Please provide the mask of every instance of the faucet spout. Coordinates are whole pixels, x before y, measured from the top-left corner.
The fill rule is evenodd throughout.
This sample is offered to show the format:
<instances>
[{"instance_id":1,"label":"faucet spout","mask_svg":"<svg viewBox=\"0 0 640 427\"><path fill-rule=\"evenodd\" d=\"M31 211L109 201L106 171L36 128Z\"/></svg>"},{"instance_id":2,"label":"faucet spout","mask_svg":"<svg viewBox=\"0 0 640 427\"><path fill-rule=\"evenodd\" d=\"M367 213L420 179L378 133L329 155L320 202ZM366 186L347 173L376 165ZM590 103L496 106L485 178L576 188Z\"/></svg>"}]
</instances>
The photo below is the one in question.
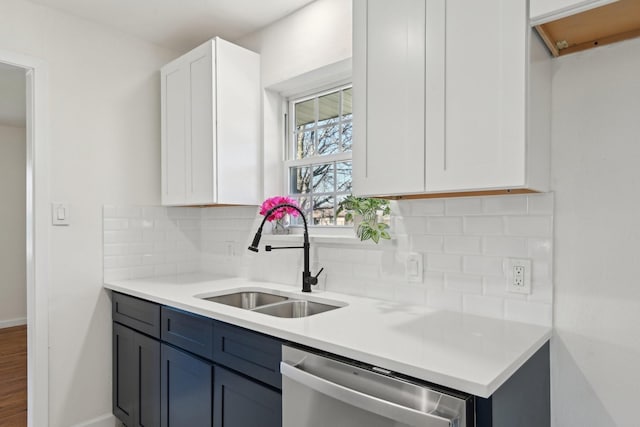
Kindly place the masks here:
<instances>
[{"instance_id":1,"label":"faucet spout","mask_svg":"<svg viewBox=\"0 0 640 427\"><path fill-rule=\"evenodd\" d=\"M310 246L307 221L303 211L297 206L292 204L285 203L277 205L265 213L264 218L257 231L251 244L248 248L250 251L257 252L262 233L263 226L269 217L275 212L284 208L292 208L299 212L303 220L304 225L303 246L291 246L275 247L268 245L265 248L266 251L270 251L278 249L303 249L304 255L302 278L302 292L311 292L311 285L317 285L319 275L323 270L322 268L315 277L311 275L310 268Z\"/></svg>"}]
</instances>

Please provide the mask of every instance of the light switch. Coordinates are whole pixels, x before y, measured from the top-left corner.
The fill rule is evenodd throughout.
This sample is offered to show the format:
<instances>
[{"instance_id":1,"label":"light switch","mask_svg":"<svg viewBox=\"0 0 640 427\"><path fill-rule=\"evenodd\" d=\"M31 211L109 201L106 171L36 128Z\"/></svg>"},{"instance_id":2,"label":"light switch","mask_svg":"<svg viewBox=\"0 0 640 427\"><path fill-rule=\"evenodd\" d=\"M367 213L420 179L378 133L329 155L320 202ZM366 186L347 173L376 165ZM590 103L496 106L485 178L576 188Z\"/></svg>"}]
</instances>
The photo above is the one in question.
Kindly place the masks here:
<instances>
[{"instance_id":1,"label":"light switch","mask_svg":"<svg viewBox=\"0 0 640 427\"><path fill-rule=\"evenodd\" d=\"M409 282L423 283L423 259L422 254L418 253L409 253L407 256L405 268L406 277Z\"/></svg>"},{"instance_id":2,"label":"light switch","mask_svg":"<svg viewBox=\"0 0 640 427\"><path fill-rule=\"evenodd\" d=\"M69 207L68 203L63 203L55 202L51 204L52 212L52 225L61 226L66 226L70 225L69 216L70 216Z\"/></svg>"}]
</instances>

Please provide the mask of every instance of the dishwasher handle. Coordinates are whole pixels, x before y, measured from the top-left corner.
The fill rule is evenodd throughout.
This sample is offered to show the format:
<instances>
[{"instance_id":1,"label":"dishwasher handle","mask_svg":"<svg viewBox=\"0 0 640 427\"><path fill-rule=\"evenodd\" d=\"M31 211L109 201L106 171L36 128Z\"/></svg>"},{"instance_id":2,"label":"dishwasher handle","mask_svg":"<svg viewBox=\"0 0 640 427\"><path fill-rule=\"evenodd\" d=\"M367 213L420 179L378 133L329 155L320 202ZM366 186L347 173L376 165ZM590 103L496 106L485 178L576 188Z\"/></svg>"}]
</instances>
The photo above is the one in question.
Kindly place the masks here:
<instances>
[{"instance_id":1,"label":"dishwasher handle","mask_svg":"<svg viewBox=\"0 0 640 427\"><path fill-rule=\"evenodd\" d=\"M301 369L282 360L280 367L282 375L292 380L339 401L372 413L412 426L435 427L455 427L459 425L457 419L446 418L433 414L420 411L404 406L355 390L320 377Z\"/></svg>"}]
</instances>

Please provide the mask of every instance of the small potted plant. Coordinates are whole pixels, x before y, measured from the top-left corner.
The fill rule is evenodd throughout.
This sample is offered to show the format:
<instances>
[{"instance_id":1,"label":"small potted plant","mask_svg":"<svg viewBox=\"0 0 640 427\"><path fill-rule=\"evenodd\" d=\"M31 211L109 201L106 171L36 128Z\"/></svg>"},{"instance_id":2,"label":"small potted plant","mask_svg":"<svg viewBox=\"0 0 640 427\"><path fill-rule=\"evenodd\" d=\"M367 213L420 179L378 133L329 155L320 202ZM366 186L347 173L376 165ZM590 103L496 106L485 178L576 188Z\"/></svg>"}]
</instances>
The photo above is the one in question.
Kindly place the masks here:
<instances>
[{"instance_id":1,"label":"small potted plant","mask_svg":"<svg viewBox=\"0 0 640 427\"><path fill-rule=\"evenodd\" d=\"M390 214L390 205L388 200L373 198L362 198L349 195L339 204L338 213L345 211L345 221L353 221L356 235L362 241L370 239L377 243L382 239L390 239L389 229L389 225L381 221L383 217Z\"/></svg>"}]
</instances>

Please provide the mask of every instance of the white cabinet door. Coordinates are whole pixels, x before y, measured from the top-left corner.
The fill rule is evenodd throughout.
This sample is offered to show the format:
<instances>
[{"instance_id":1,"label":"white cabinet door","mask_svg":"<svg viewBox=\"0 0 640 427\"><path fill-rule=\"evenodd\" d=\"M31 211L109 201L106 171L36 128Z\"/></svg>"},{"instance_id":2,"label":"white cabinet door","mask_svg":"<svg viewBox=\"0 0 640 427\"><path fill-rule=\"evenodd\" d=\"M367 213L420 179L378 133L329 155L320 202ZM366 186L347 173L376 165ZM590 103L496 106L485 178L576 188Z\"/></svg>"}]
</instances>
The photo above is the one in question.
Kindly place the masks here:
<instances>
[{"instance_id":1,"label":"white cabinet door","mask_svg":"<svg viewBox=\"0 0 640 427\"><path fill-rule=\"evenodd\" d=\"M444 67L446 76L444 84L445 102L444 131L426 139L426 187L428 192L439 192L517 187L525 186L526 108L527 86L527 42L530 31L527 22L526 1L502 0L485 0L481 2L465 0L447 0L445 17L446 45ZM437 129L439 123L433 123L428 128ZM434 120L428 112L427 122Z\"/></svg>"},{"instance_id":2,"label":"white cabinet door","mask_svg":"<svg viewBox=\"0 0 640 427\"><path fill-rule=\"evenodd\" d=\"M354 112L353 177L354 193L360 195L387 195L391 194L424 192L424 132L425 92L425 0L370 0L366 1L354 1L354 74L353 78Z\"/></svg>"},{"instance_id":3,"label":"white cabinet door","mask_svg":"<svg viewBox=\"0 0 640 427\"><path fill-rule=\"evenodd\" d=\"M619 0L530 0L530 19L532 25L537 25L585 11L597 7L614 2Z\"/></svg>"},{"instance_id":4,"label":"white cabinet door","mask_svg":"<svg viewBox=\"0 0 640 427\"><path fill-rule=\"evenodd\" d=\"M214 164L217 172L217 199L227 204L258 204L262 202L261 131L260 121L261 113L260 64L258 55L223 40L217 38L216 61L217 88L216 99L217 111L213 113L217 120L217 140Z\"/></svg>"},{"instance_id":5,"label":"white cabinet door","mask_svg":"<svg viewBox=\"0 0 640 427\"><path fill-rule=\"evenodd\" d=\"M260 185L260 70L259 55L220 39L216 37L163 67L161 71L162 91L162 205L257 204L261 201Z\"/></svg>"},{"instance_id":6,"label":"white cabinet door","mask_svg":"<svg viewBox=\"0 0 640 427\"><path fill-rule=\"evenodd\" d=\"M546 65L551 59L540 59L541 66L531 67L534 42L541 44L532 34L528 21L528 4L526 0L405 0L397 2L382 0L355 1L353 5L354 21L354 141L353 156L354 194L363 196L413 195L476 191L513 190L531 190L546 191L549 137L545 137L548 126L550 71Z\"/></svg>"},{"instance_id":7,"label":"white cabinet door","mask_svg":"<svg viewBox=\"0 0 640 427\"><path fill-rule=\"evenodd\" d=\"M186 175L186 137L185 133L186 113L186 93L187 77L184 69L179 61L174 61L163 68L161 73L162 95L161 105L162 127L162 163L161 167L162 171L162 204L174 204L185 200L187 192Z\"/></svg>"},{"instance_id":8,"label":"white cabinet door","mask_svg":"<svg viewBox=\"0 0 640 427\"><path fill-rule=\"evenodd\" d=\"M185 132L188 143L186 147L186 156L189 161L186 173L187 189L186 204L206 204L216 200L215 188L214 157L216 143L215 120L215 93L213 59L216 46L210 42L193 50L184 56L183 66L188 74L187 83L187 101L186 105L189 121L185 127Z\"/></svg>"}]
</instances>

